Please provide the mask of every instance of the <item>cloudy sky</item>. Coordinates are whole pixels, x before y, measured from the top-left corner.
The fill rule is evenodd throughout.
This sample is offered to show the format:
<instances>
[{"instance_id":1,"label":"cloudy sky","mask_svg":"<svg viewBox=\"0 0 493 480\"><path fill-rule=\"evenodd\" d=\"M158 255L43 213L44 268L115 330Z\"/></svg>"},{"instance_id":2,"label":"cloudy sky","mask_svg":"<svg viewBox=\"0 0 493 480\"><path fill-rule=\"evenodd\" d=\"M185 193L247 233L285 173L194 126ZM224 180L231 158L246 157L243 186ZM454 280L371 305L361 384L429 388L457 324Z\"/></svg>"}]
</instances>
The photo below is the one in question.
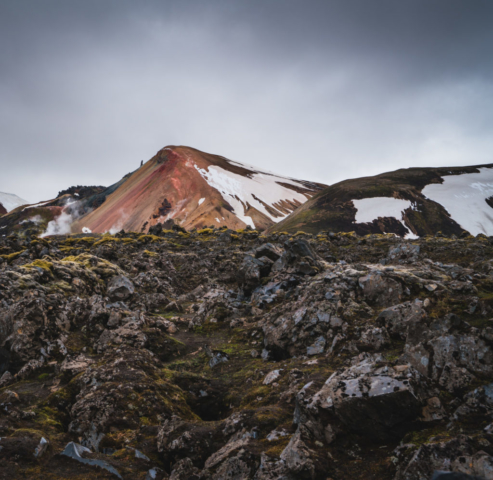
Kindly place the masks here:
<instances>
[{"instance_id":1,"label":"cloudy sky","mask_svg":"<svg viewBox=\"0 0 493 480\"><path fill-rule=\"evenodd\" d=\"M180 0L172 1L78 0L0 0L0 191L14 193L32 202L54 197L58 191L75 184L112 184L167 144L187 145L291 176L331 184L341 180L411 166L434 166L493 163L493 2L488 0Z\"/></svg>"}]
</instances>

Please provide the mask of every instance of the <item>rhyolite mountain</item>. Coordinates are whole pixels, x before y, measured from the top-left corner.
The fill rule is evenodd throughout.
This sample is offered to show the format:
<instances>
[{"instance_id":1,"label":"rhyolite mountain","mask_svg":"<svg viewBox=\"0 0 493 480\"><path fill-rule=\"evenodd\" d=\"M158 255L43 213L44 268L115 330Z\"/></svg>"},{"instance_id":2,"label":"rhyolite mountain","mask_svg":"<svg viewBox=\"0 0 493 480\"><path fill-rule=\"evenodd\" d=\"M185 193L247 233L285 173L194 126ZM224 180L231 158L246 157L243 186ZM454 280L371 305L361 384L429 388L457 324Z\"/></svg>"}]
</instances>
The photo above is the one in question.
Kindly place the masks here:
<instances>
[{"instance_id":1,"label":"rhyolite mountain","mask_svg":"<svg viewBox=\"0 0 493 480\"><path fill-rule=\"evenodd\" d=\"M493 235L493 164L476 166L441 168L415 168L403 169L374 176L346 180L332 185L310 199L288 217L270 228L270 232L292 232L303 231L314 234L322 231L345 232L353 231L361 235L373 233L394 233L408 238L441 232L447 235L459 235L464 233Z\"/></svg>"},{"instance_id":2,"label":"rhyolite mountain","mask_svg":"<svg viewBox=\"0 0 493 480\"><path fill-rule=\"evenodd\" d=\"M73 227L74 231L80 231L84 228L97 233L116 230L146 231L152 226L170 219L187 229L211 226L219 227L226 226L233 229L249 227L263 230L284 218L326 185L283 177L188 147L167 146L131 175L107 196L100 206L78 220Z\"/></svg>"},{"instance_id":3,"label":"rhyolite mountain","mask_svg":"<svg viewBox=\"0 0 493 480\"><path fill-rule=\"evenodd\" d=\"M110 187L75 187L62 191L56 199L15 211L0 222L0 228L8 226L10 230L24 230L28 227L50 233L103 233L107 232L114 233L120 230L146 232L154 225L170 220L188 230L212 226L239 229L249 226L254 229L264 230L287 216L315 194L323 189L326 185L281 176L191 148L182 146L167 146L160 150L154 157Z\"/></svg>"}]
</instances>

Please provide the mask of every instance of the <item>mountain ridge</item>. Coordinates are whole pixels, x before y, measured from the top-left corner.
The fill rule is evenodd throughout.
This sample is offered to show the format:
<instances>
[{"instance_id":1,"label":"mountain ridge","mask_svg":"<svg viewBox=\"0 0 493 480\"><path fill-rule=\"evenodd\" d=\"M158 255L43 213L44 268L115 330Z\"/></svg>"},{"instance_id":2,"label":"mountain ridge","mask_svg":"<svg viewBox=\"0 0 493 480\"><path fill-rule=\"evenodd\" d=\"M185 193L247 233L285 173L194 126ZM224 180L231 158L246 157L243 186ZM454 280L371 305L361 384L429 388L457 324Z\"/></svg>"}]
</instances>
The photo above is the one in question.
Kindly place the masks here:
<instances>
[{"instance_id":1,"label":"mountain ridge","mask_svg":"<svg viewBox=\"0 0 493 480\"><path fill-rule=\"evenodd\" d=\"M285 231L293 233L299 230L314 233L326 230L337 232L345 232L354 231L361 235L372 233L395 233L401 236L422 236L439 232L450 235L472 230L473 234L482 233L493 235L493 209L492 220L487 220L491 206L486 200L493 194L493 163L461 167L415 167L388 172L373 176L350 179L339 182L318 193L285 219L270 228L268 232L278 232ZM479 207L485 209L478 212L478 217L486 218L482 228L474 226L467 228L463 225L472 223L464 220L464 212L456 212L458 206L465 205L476 195ZM385 210L396 211L392 199L408 202L401 214L387 215L383 214ZM447 192L448 198L441 193L439 185L447 186L453 176L459 180L455 193L452 188ZM381 212L377 211L373 219L368 217L368 210L376 209L369 199L379 199ZM361 209L363 221L357 221ZM454 206L454 195L458 198ZM470 214L474 217L475 213L471 210Z\"/></svg>"}]
</instances>

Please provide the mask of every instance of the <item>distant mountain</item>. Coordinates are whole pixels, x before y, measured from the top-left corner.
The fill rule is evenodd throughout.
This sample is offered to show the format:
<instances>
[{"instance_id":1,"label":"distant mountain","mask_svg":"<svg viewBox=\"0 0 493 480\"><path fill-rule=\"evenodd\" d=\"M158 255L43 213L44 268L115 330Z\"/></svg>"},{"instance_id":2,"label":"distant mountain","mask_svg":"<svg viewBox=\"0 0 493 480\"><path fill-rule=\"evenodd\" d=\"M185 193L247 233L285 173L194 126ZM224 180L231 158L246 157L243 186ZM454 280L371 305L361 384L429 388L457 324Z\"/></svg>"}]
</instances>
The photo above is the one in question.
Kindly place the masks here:
<instances>
[{"instance_id":1,"label":"distant mountain","mask_svg":"<svg viewBox=\"0 0 493 480\"><path fill-rule=\"evenodd\" d=\"M147 231L153 225L171 219L187 229L211 226L224 226L235 229L248 226L263 230L285 218L293 211L326 185L284 177L188 147L167 146L158 152L154 157L107 192L103 202L86 215L82 215L73 225L72 231L115 232L120 230Z\"/></svg>"},{"instance_id":2,"label":"distant mountain","mask_svg":"<svg viewBox=\"0 0 493 480\"><path fill-rule=\"evenodd\" d=\"M409 168L370 177L365 177L342 181L327 188L310 199L289 216L270 228L268 232L285 231L293 233L300 230L310 233L317 233L321 231L347 232L354 231L359 234L378 233L395 233L408 238L441 232L445 234L460 234L465 231L475 235L482 233L493 236L493 164L467 167L435 168Z\"/></svg>"},{"instance_id":3,"label":"distant mountain","mask_svg":"<svg viewBox=\"0 0 493 480\"><path fill-rule=\"evenodd\" d=\"M166 146L145 164L110 187L74 187L61 191L56 199L25 207L1 218L0 227L7 232L28 230L32 233L59 234L89 232L100 233L109 232L114 233L121 230L147 232L151 226L171 220L187 229L211 226L238 229L248 227L264 230L285 218L315 194L323 189L326 185L281 176L188 147Z\"/></svg>"},{"instance_id":4,"label":"distant mountain","mask_svg":"<svg viewBox=\"0 0 493 480\"><path fill-rule=\"evenodd\" d=\"M0 205L8 212L9 212L18 207L29 203L16 195L7 193L0 192ZM1 211L1 206L0 209L0 214L2 214Z\"/></svg>"},{"instance_id":5,"label":"distant mountain","mask_svg":"<svg viewBox=\"0 0 493 480\"><path fill-rule=\"evenodd\" d=\"M57 233L64 234L71 232L71 226L75 218L85 213L91 209L89 202L101 204L104 200L98 200L98 196L107 189L101 186L85 187L77 186L63 191L54 199L34 204L29 204L22 200L21 204L6 214L0 217L0 234L4 235L17 232L17 233L24 232L32 234L40 234L44 233L55 234Z\"/></svg>"}]
</instances>

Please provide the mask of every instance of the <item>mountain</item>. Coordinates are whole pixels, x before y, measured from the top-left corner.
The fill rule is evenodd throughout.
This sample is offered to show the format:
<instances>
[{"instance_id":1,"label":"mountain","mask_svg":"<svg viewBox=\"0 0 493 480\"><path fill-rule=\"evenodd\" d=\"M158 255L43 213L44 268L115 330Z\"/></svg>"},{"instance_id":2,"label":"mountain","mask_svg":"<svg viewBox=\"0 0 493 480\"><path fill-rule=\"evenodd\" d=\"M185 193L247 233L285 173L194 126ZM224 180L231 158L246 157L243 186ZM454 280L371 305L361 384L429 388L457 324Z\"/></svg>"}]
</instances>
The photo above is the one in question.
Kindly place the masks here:
<instances>
[{"instance_id":1,"label":"mountain","mask_svg":"<svg viewBox=\"0 0 493 480\"><path fill-rule=\"evenodd\" d=\"M0 215L11 211L20 206L29 203L16 195L7 193L0 192ZM6 212L2 213L2 207L3 207Z\"/></svg>"},{"instance_id":2,"label":"mountain","mask_svg":"<svg viewBox=\"0 0 493 480\"><path fill-rule=\"evenodd\" d=\"M0 216L4 215L8 212L7 211L0 202Z\"/></svg>"},{"instance_id":3,"label":"mountain","mask_svg":"<svg viewBox=\"0 0 493 480\"><path fill-rule=\"evenodd\" d=\"M324 189L326 185L281 176L185 146L166 146L151 159L110 187L71 187L60 192L56 199L14 210L0 219L0 229L5 229L5 233L25 231L47 235L75 233L115 233L120 230L146 232L153 226L171 219L186 229L201 228L210 226L240 229L249 226L255 229L264 230L283 219L315 194Z\"/></svg>"},{"instance_id":4,"label":"mountain","mask_svg":"<svg viewBox=\"0 0 493 480\"><path fill-rule=\"evenodd\" d=\"M436 168L415 168L403 169L374 176L346 180L330 186L310 199L289 216L269 229L269 232L292 232L303 231L314 234L322 231L345 232L354 231L361 235L372 233L393 233L410 238L441 232L448 235L454 234L459 235L465 231L475 235L482 233L493 236L493 164L464 167Z\"/></svg>"},{"instance_id":5,"label":"mountain","mask_svg":"<svg viewBox=\"0 0 493 480\"><path fill-rule=\"evenodd\" d=\"M3 235L14 233L45 234L64 234L71 233L71 226L75 218L82 213L91 210L91 206L103 201L99 197L103 191L109 190L105 187L98 186L84 187L79 186L72 187L59 193L55 199L45 201L35 204L28 204L24 201L18 206L6 214L0 217L0 233Z\"/></svg>"},{"instance_id":6,"label":"mountain","mask_svg":"<svg viewBox=\"0 0 493 480\"><path fill-rule=\"evenodd\" d=\"M285 218L293 211L325 186L320 184L281 176L191 148L182 146L167 146L159 151L155 156L105 194L104 202L89 213L81 216L72 226L72 231L115 232L123 229L127 231L147 231L153 225L172 219L186 229L210 226L220 227L224 226L234 229L249 227L263 230Z\"/></svg>"}]
</instances>

